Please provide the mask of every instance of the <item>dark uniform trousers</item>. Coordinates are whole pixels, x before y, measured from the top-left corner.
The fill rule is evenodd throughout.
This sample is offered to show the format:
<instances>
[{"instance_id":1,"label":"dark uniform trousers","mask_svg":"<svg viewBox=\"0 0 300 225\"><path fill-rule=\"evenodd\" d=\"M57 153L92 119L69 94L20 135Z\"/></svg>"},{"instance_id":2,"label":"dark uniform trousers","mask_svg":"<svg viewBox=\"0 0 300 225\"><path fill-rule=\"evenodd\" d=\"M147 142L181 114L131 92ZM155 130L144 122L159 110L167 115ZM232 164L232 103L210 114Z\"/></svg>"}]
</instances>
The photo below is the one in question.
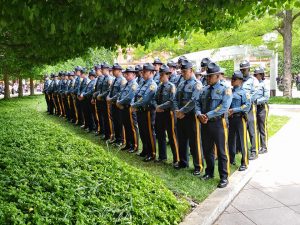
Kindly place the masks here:
<instances>
[{"instance_id":1,"label":"dark uniform trousers","mask_svg":"<svg viewBox=\"0 0 300 225\"><path fill-rule=\"evenodd\" d=\"M268 136L267 123L269 107L268 104L260 104L262 105L257 105L257 121L260 140L260 147L267 149Z\"/></svg>"},{"instance_id":2,"label":"dark uniform trousers","mask_svg":"<svg viewBox=\"0 0 300 225\"><path fill-rule=\"evenodd\" d=\"M200 172L203 168L203 163L201 147L200 131L200 127L199 122L193 112L191 112L184 115L186 116L182 119L178 119L177 122L177 131L179 146L179 160L180 158L179 165L182 167L188 167L189 163L188 146L189 143L191 153L193 158L193 162L195 170L200 170Z\"/></svg>"},{"instance_id":3,"label":"dark uniform trousers","mask_svg":"<svg viewBox=\"0 0 300 225\"><path fill-rule=\"evenodd\" d=\"M125 133L126 147L128 147L135 150L138 150L139 135L137 121L137 117L135 112L132 112L132 110L131 106L127 105L129 106L124 106L124 107L121 111L122 121L123 127L124 125Z\"/></svg>"},{"instance_id":4,"label":"dark uniform trousers","mask_svg":"<svg viewBox=\"0 0 300 225\"><path fill-rule=\"evenodd\" d=\"M155 125L155 130L158 143L159 151L159 159L167 159L167 155L166 132L167 131L169 141L173 156L173 162L178 162L179 160L179 152L177 140L176 127L175 125L176 123L174 112L169 110L167 110L163 112L156 112Z\"/></svg>"},{"instance_id":5,"label":"dark uniform trousers","mask_svg":"<svg viewBox=\"0 0 300 225\"><path fill-rule=\"evenodd\" d=\"M89 128L89 130L94 130L94 120L92 110L91 97L87 97L89 98L84 98L82 101L82 108L84 117L85 125L86 128Z\"/></svg>"},{"instance_id":6,"label":"dark uniform trousers","mask_svg":"<svg viewBox=\"0 0 300 225\"><path fill-rule=\"evenodd\" d=\"M65 116L69 121L70 117L70 112L68 98L66 94L62 94L63 105L64 107Z\"/></svg>"},{"instance_id":7,"label":"dark uniform trousers","mask_svg":"<svg viewBox=\"0 0 300 225\"><path fill-rule=\"evenodd\" d=\"M55 113L56 115L60 115L61 114L60 107L58 100L58 94L54 93L56 94L53 94L53 97L55 105L55 110L56 108Z\"/></svg>"},{"instance_id":8,"label":"dark uniform trousers","mask_svg":"<svg viewBox=\"0 0 300 225\"><path fill-rule=\"evenodd\" d=\"M103 115L103 119L104 129L105 139L113 139L113 126L111 118L111 105L105 100L101 100L100 103L100 115Z\"/></svg>"},{"instance_id":9,"label":"dark uniform trousers","mask_svg":"<svg viewBox=\"0 0 300 225\"><path fill-rule=\"evenodd\" d=\"M83 125L84 123L82 108L82 102L78 100L77 96L75 96L75 102L77 114L77 119L76 124Z\"/></svg>"},{"instance_id":10,"label":"dark uniform trousers","mask_svg":"<svg viewBox=\"0 0 300 225\"><path fill-rule=\"evenodd\" d=\"M204 156L206 163L206 169L205 173L211 176L215 175L214 174L215 158L214 149L214 144L216 145L218 157L218 168L221 179L227 179L230 172L230 167L228 145L228 127L227 122L225 118L219 118L214 120L208 121L207 124L201 124L201 136Z\"/></svg>"},{"instance_id":11,"label":"dark uniform trousers","mask_svg":"<svg viewBox=\"0 0 300 225\"><path fill-rule=\"evenodd\" d=\"M52 114L54 113L54 104L52 96L52 94L47 94L49 101L49 113Z\"/></svg>"},{"instance_id":12,"label":"dark uniform trousers","mask_svg":"<svg viewBox=\"0 0 300 225\"><path fill-rule=\"evenodd\" d=\"M232 164L235 160L236 150L236 146L239 146L242 154L241 165L245 165L248 166L248 150L247 129L247 123L245 119L241 113L236 113L238 114L233 114L229 119L229 133L228 140L230 157L230 161ZM239 143L236 145L237 140Z\"/></svg>"},{"instance_id":13,"label":"dark uniform trousers","mask_svg":"<svg viewBox=\"0 0 300 225\"><path fill-rule=\"evenodd\" d=\"M64 116L64 112L63 103L62 99L61 94L57 94L58 102L60 109L60 115L63 116Z\"/></svg>"},{"instance_id":14,"label":"dark uniform trousers","mask_svg":"<svg viewBox=\"0 0 300 225\"><path fill-rule=\"evenodd\" d=\"M47 106L47 112L51 113L50 112L50 103L49 96L46 92L45 94L45 98Z\"/></svg>"},{"instance_id":15,"label":"dark uniform trousers","mask_svg":"<svg viewBox=\"0 0 300 225\"><path fill-rule=\"evenodd\" d=\"M123 132L122 119L121 110L117 107L115 103L111 103L111 112L113 124L114 131L115 137L116 142L119 143L123 143Z\"/></svg>"},{"instance_id":16,"label":"dark uniform trousers","mask_svg":"<svg viewBox=\"0 0 300 225\"><path fill-rule=\"evenodd\" d=\"M257 108L255 104L252 104L250 111L248 113L248 121L247 123L251 146L251 150L250 151L255 153L257 156L258 152L259 144L258 134L257 123L257 119L256 112Z\"/></svg>"},{"instance_id":17,"label":"dark uniform trousers","mask_svg":"<svg viewBox=\"0 0 300 225\"><path fill-rule=\"evenodd\" d=\"M99 134L104 134L104 121L103 117L104 118L102 113L101 112L100 108L101 106L101 102L97 100L95 100L96 102L94 108L94 112L96 120L95 122L96 124L97 130Z\"/></svg>"},{"instance_id":18,"label":"dark uniform trousers","mask_svg":"<svg viewBox=\"0 0 300 225\"><path fill-rule=\"evenodd\" d=\"M148 157L151 157L155 158L156 154L156 140L154 128L155 118L155 110L150 109L152 110L138 110L137 112L137 116L138 124L140 135L143 145L143 149L140 155L144 155Z\"/></svg>"},{"instance_id":19,"label":"dark uniform trousers","mask_svg":"<svg viewBox=\"0 0 300 225\"><path fill-rule=\"evenodd\" d=\"M69 116L71 121L74 122L76 121L76 118L75 111L73 98L71 94L69 94L67 95L69 107L69 114L70 114Z\"/></svg>"}]
</instances>

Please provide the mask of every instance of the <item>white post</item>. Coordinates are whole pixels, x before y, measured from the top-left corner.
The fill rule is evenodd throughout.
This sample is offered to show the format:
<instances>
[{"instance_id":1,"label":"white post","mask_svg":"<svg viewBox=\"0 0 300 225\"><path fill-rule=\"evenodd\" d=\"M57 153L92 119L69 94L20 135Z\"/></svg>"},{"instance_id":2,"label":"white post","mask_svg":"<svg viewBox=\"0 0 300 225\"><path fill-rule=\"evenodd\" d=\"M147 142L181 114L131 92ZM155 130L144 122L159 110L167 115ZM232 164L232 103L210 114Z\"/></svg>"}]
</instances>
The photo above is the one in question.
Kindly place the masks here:
<instances>
[{"instance_id":1,"label":"white post","mask_svg":"<svg viewBox=\"0 0 300 225\"><path fill-rule=\"evenodd\" d=\"M277 86L276 79L278 75L278 53L276 52L277 53L273 54L270 60L270 96L276 96L276 88Z\"/></svg>"},{"instance_id":2,"label":"white post","mask_svg":"<svg viewBox=\"0 0 300 225\"><path fill-rule=\"evenodd\" d=\"M240 69L240 65L239 67L240 63L240 60L238 59L234 59L234 71L235 71Z\"/></svg>"}]
</instances>

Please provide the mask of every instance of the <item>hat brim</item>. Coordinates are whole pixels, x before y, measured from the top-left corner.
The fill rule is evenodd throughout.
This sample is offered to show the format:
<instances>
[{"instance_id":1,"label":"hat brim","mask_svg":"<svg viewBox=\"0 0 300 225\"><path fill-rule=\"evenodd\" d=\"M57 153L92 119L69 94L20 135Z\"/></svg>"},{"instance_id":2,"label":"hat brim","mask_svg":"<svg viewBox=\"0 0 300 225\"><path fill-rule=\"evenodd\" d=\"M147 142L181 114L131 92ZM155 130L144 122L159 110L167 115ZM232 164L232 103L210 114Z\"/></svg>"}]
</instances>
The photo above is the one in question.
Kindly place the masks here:
<instances>
[{"instance_id":1,"label":"hat brim","mask_svg":"<svg viewBox=\"0 0 300 225\"><path fill-rule=\"evenodd\" d=\"M222 74L222 72L220 71L217 72L204 74L206 75L205 76L215 75Z\"/></svg>"},{"instance_id":2,"label":"hat brim","mask_svg":"<svg viewBox=\"0 0 300 225\"><path fill-rule=\"evenodd\" d=\"M251 67L249 66L245 67L240 67L240 69L246 69Z\"/></svg>"},{"instance_id":3,"label":"hat brim","mask_svg":"<svg viewBox=\"0 0 300 225\"><path fill-rule=\"evenodd\" d=\"M160 75L165 74L170 75L172 73L170 72L160 72L159 71Z\"/></svg>"}]
</instances>

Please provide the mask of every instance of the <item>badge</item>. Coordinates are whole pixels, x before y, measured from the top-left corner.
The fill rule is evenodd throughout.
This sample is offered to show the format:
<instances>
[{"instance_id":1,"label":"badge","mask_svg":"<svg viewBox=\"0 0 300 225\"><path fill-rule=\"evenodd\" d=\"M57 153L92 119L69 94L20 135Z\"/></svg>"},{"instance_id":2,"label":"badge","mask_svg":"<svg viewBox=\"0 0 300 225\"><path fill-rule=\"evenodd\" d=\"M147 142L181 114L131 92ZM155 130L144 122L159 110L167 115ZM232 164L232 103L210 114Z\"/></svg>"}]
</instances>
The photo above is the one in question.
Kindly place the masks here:
<instances>
[{"instance_id":1,"label":"badge","mask_svg":"<svg viewBox=\"0 0 300 225\"><path fill-rule=\"evenodd\" d=\"M201 90L202 88L201 84L198 83L196 86L197 91L198 90Z\"/></svg>"},{"instance_id":2,"label":"badge","mask_svg":"<svg viewBox=\"0 0 300 225\"><path fill-rule=\"evenodd\" d=\"M249 100L251 97L249 93L246 93L246 98Z\"/></svg>"},{"instance_id":3,"label":"badge","mask_svg":"<svg viewBox=\"0 0 300 225\"><path fill-rule=\"evenodd\" d=\"M137 85L135 84L132 85L132 90L135 91L137 90Z\"/></svg>"},{"instance_id":4,"label":"badge","mask_svg":"<svg viewBox=\"0 0 300 225\"><path fill-rule=\"evenodd\" d=\"M215 112L217 112L222 108L222 104L220 104L215 110Z\"/></svg>"},{"instance_id":5,"label":"badge","mask_svg":"<svg viewBox=\"0 0 300 225\"><path fill-rule=\"evenodd\" d=\"M171 94L172 92L173 94L177 91L176 90L175 86L172 86L171 90Z\"/></svg>"},{"instance_id":6,"label":"badge","mask_svg":"<svg viewBox=\"0 0 300 225\"><path fill-rule=\"evenodd\" d=\"M232 93L232 92L231 88L226 89L226 93L225 91L226 95L231 95Z\"/></svg>"},{"instance_id":7,"label":"badge","mask_svg":"<svg viewBox=\"0 0 300 225\"><path fill-rule=\"evenodd\" d=\"M152 84L149 89L152 91L155 90L155 86L156 85Z\"/></svg>"},{"instance_id":8,"label":"badge","mask_svg":"<svg viewBox=\"0 0 300 225\"><path fill-rule=\"evenodd\" d=\"M221 90L217 89L219 90L216 90L216 94L221 94Z\"/></svg>"}]
</instances>

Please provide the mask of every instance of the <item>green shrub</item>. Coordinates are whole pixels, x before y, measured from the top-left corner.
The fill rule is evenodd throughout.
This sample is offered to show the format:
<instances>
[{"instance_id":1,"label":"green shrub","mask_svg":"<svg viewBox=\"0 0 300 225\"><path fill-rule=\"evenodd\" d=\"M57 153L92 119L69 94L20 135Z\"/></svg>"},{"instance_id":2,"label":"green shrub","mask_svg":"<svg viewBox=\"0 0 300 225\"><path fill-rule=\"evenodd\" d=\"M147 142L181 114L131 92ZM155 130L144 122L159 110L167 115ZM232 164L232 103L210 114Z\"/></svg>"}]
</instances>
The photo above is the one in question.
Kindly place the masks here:
<instances>
[{"instance_id":1,"label":"green shrub","mask_svg":"<svg viewBox=\"0 0 300 225\"><path fill-rule=\"evenodd\" d=\"M31 97L23 100L0 101L0 224L175 224L179 223L189 208L188 203L184 200L176 198L172 192L158 179L123 162L90 141L78 137L60 125L46 119L43 113L39 112L41 109L39 101L32 101Z\"/></svg>"}]
</instances>

